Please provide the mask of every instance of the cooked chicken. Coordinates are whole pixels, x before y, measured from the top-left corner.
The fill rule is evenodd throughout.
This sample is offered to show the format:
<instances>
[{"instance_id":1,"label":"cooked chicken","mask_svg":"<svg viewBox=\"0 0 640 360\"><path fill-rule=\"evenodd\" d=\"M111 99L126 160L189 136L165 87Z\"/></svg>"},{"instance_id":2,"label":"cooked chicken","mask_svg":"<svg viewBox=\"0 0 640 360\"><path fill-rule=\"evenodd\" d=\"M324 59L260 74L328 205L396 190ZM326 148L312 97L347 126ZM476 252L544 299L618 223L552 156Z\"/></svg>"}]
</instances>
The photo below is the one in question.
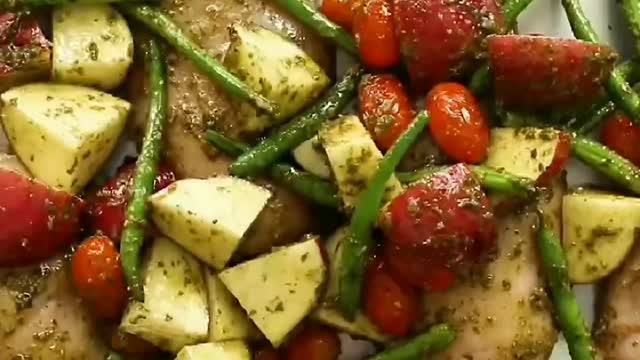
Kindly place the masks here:
<instances>
[{"instance_id":1,"label":"cooked chicken","mask_svg":"<svg viewBox=\"0 0 640 360\"><path fill-rule=\"evenodd\" d=\"M67 271L67 259L57 258L35 267L10 269L0 269L0 360L28 359L33 360L102 360L107 352L101 338L96 332L96 327L89 312L75 294L70 282Z\"/></svg>"},{"instance_id":2,"label":"cooked chicken","mask_svg":"<svg viewBox=\"0 0 640 360\"><path fill-rule=\"evenodd\" d=\"M237 116L236 105L210 80L199 72L187 58L171 53L169 71L169 123L166 134L165 158L175 169L179 177L207 177L218 174L227 174L228 158L215 152L209 145L203 143L202 135L205 127L212 126L230 136L251 141L252 134L242 134L239 126L242 119ZM228 27L235 22L254 23L278 32L298 43L315 61L326 69L332 69L334 52L321 39L276 8L259 0L212 0L200 1L164 0L163 5L177 23L214 56L221 59L229 43ZM248 236L239 250L240 255L253 255L267 251L273 246L298 240L309 228L311 221L309 206L297 196L269 181L261 180L262 184L268 184L274 191L274 197L258 218L252 229L252 236ZM139 70L133 72L130 81L130 95L135 104L134 127L140 135L145 121L145 103L142 77Z\"/></svg>"},{"instance_id":3,"label":"cooked chicken","mask_svg":"<svg viewBox=\"0 0 640 360\"><path fill-rule=\"evenodd\" d=\"M604 360L633 360L640 359L640 243L636 242L635 247L629 255L622 268L609 278L601 309L600 316L595 332L597 345Z\"/></svg>"},{"instance_id":4,"label":"cooked chicken","mask_svg":"<svg viewBox=\"0 0 640 360\"><path fill-rule=\"evenodd\" d=\"M458 332L456 341L445 351L429 358L436 360L544 360L549 358L556 340L557 333L554 329L550 303L546 294L536 251L536 228L537 216L533 208L522 213L509 216L500 220L498 224L498 239L499 253L497 259L482 272L451 290L443 293L426 294L424 300L425 322L431 324L446 321L455 326ZM559 233L561 201L564 186L556 186L551 199L541 206L554 221L556 229Z\"/></svg>"}]
</instances>

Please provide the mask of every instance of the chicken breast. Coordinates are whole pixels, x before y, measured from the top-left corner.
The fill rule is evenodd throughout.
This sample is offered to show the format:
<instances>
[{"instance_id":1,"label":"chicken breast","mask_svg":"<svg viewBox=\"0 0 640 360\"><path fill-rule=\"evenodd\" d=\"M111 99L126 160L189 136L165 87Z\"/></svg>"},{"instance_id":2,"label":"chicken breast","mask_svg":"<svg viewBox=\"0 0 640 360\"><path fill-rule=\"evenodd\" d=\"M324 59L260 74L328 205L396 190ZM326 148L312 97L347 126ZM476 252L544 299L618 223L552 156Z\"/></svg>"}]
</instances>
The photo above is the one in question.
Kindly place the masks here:
<instances>
[{"instance_id":1,"label":"chicken breast","mask_svg":"<svg viewBox=\"0 0 640 360\"><path fill-rule=\"evenodd\" d=\"M243 119L237 117L237 104L206 76L200 73L188 59L174 53L169 55L169 122L165 136L165 157L180 178L203 178L215 175L226 174L230 159L218 153L209 145L204 142L203 133L206 128L211 126L231 137L251 141L257 134L242 133L240 123ZM275 31L290 38L300 46L319 64L331 74L333 70L334 50L310 31L272 5L260 0L198 0L186 2L182 0L164 0L163 6L176 22L213 56L221 60L229 44L229 26L237 22L256 24ZM311 218L309 205L296 195L267 179L259 179L259 183L273 189L274 195L251 229L251 235L246 238L238 252L242 256L254 255L267 251L273 246L280 245L299 240L302 235L309 230ZM134 105L133 127L139 138L143 133L147 109L143 73L140 68L132 70L129 83L129 93Z\"/></svg>"},{"instance_id":2,"label":"chicken breast","mask_svg":"<svg viewBox=\"0 0 640 360\"><path fill-rule=\"evenodd\" d=\"M605 360L635 360L640 359L640 241L636 243L621 269L612 275L607 282L600 311L600 316L596 325L595 332L596 343L601 357Z\"/></svg>"},{"instance_id":3,"label":"chicken breast","mask_svg":"<svg viewBox=\"0 0 640 360\"><path fill-rule=\"evenodd\" d=\"M0 360L28 359L33 360L103 360L107 351L97 331L96 326L90 314L81 301L74 293L68 274L68 261L61 257L34 267L11 269L0 269Z\"/></svg>"},{"instance_id":4,"label":"chicken breast","mask_svg":"<svg viewBox=\"0 0 640 360\"><path fill-rule=\"evenodd\" d=\"M423 307L425 323L429 325L445 321L453 325L457 330L457 337L453 344L445 351L431 356L429 360L545 360L549 358L557 338L557 332L554 328L550 302L546 293L537 254L536 241L536 231L537 215L533 207L519 214L514 214L499 220L498 227L498 241L499 251L497 259L476 275L447 292L425 294ZM552 195L540 205L552 220L559 234L561 201L564 186L556 185Z\"/></svg>"}]
</instances>

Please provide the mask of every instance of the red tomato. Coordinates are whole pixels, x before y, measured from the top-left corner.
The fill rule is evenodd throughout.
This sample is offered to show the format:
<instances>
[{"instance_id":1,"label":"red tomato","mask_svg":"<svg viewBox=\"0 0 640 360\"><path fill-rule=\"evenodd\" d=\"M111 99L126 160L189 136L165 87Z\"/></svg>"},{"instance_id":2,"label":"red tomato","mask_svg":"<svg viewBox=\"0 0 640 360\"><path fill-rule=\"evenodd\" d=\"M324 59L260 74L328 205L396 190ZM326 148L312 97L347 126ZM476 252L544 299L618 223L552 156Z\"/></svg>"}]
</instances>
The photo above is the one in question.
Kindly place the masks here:
<instances>
[{"instance_id":1,"label":"red tomato","mask_svg":"<svg viewBox=\"0 0 640 360\"><path fill-rule=\"evenodd\" d=\"M359 88L359 100L361 116L362 120L374 139L379 148L384 151L388 150L395 142L398 138L410 125L415 115L414 107L404 89L402 84L395 76L388 74L381 75L370 75L365 77L362 81Z\"/></svg>"},{"instance_id":2,"label":"red tomato","mask_svg":"<svg viewBox=\"0 0 640 360\"><path fill-rule=\"evenodd\" d=\"M400 337L405 336L409 333L416 322L418 318L418 294L414 289L407 285L396 281L385 267L383 262L379 260L375 260L368 268L364 288L364 311L368 318L384 332L391 335Z\"/></svg>"},{"instance_id":3,"label":"red tomato","mask_svg":"<svg viewBox=\"0 0 640 360\"><path fill-rule=\"evenodd\" d=\"M156 355L160 352L159 349L152 344L137 336L130 334L116 331L111 338L111 347L122 354L132 358L147 358Z\"/></svg>"},{"instance_id":4,"label":"red tomato","mask_svg":"<svg viewBox=\"0 0 640 360\"><path fill-rule=\"evenodd\" d=\"M412 86L420 90L426 90L438 83L467 77L478 64L486 48L484 44L486 36L492 33L502 33L504 29L504 17L497 0L394 0L393 15L395 19L395 26L403 60L412 81Z\"/></svg>"},{"instance_id":5,"label":"red tomato","mask_svg":"<svg viewBox=\"0 0 640 360\"><path fill-rule=\"evenodd\" d=\"M340 341L335 331L325 327L316 325L310 325L294 337L287 346L286 351L286 360L336 360L340 353Z\"/></svg>"},{"instance_id":6,"label":"red tomato","mask_svg":"<svg viewBox=\"0 0 640 360\"><path fill-rule=\"evenodd\" d=\"M73 282L80 295L95 307L97 316L111 320L118 319L121 315L127 300L127 293L120 256L111 240L103 236L94 236L84 240L74 253L71 261Z\"/></svg>"},{"instance_id":7,"label":"red tomato","mask_svg":"<svg viewBox=\"0 0 640 360\"><path fill-rule=\"evenodd\" d=\"M37 44L45 46L50 45L44 34L37 20L32 16L24 14L18 14L9 12L1 13L0 11L0 44L12 44L20 47L27 45Z\"/></svg>"},{"instance_id":8,"label":"red tomato","mask_svg":"<svg viewBox=\"0 0 640 360\"><path fill-rule=\"evenodd\" d=\"M607 119L603 126L601 135L603 143L608 147L637 166L640 166L640 127L636 125L623 113L616 113Z\"/></svg>"},{"instance_id":9,"label":"red tomato","mask_svg":"<svg viewBox=\"0 0 640 360\"><path fill-rule=\"evenodd\" d=\"M553 179L560 175L566 167L571 154L571 137L562 131L559 135L558 141L552 162L547 168L544 173L540 175L536 182L537 185L544 186L550 185Z\"/></svg>"},{"instance_id":10,"label":"red tomato","mask_svg":"<svg viewBox=\"0 0 640 360\"><path fill-rule=\"evenodd\" d=\"M0 168L0 230L0 267L7 267L27 265L44 260L63 250L69 245L76 240L81 230L80 217L85 205L81 199L65 192L56 190L16 172Z\"/></svg>"},{"instance_id":11,"label":"red tomato","mask_svg":"<svg viewBox=\"0 0 640 360\"><path fill-rule=\"evenodd\" d=\"M135 164L129 164L120 168L115 176L111 178L101 187L87 197L89 204L88 213L89 223L92 230L96 231L108 237L114 241L119 242L124 223L126 208L129 197L129 191L131 187L135 170ZM175 181L175 175L167 166L160 165L154 184L155 191L158 191L166 187Z\"/></svg>"},{"instance_id":12,"label":"red tomato","mask_svg":"<svg viewBox=\"0 0 640 360\"><path fill-rule=\"evenodd\" d=\"M385 246L385 260L394 274L400 279L416 286L434 291L445 290L454 282L456 273L472 264L487 260L495 248L496 223L488 199L466 165L458 164L432 176L425 183L414 185L392 201L387 211L389 219L385 232L387 239Z\"/></svg>"},{"instance_id":13,"label":"red tomato","mask_svg":"<svg viewBox=\"0 0 640 360\"><path fill-rule=\"evenodd\" d=\"M39 24L35 18L30 17L26 17L21 20L19 29L14 39L14 45L21 46L33 44L39 44L44 45L49 44L45 37L41 29Z\"/></svg>"},{"instance_id":14,"label":"red tomato","mask_svg":"<svg viewBox=\"0 0 640 360\"><path fill-rule=\"evenodd\" d=\"M280 356L278 352L274 349L271 347L263 347L255 351L253 359L256 360L280 360Z\"/></svg>"},{"instance_id":15,"label":"red tomato","mask_svg":"<svg viewBox=\"0 0 640 360\"><path fill-rule=\"evenodd\" d=\"M387 240L384 245L384 258L394 276L407 282L414 286L434 292L446 291L454 284L457 276L449 265L443 264L447 261L438 261L432 251L426 247L421 247L399 246Z\"/></svg>"},{"instance_id":16,"label":"red tomato","mask_svg":"<svg viewBox=\"0 0 640 360\"><path fill-rule=\"evenodd\" d=\"M481 162L486 156L489 144L489 128L488 123L476 99L471 92L462 85L455 83L444 83L435 86L428 94L426 102L426 108L430 115L429 128L436 142L450 158L456 161L474 164Z\"/></svg>"},{"instance_id":17,"label":"red tomato","mask_svg":"<svg viewBox=\"0 0 640 360\"><path fill-rule=\"evenodd\" d=\"M321 5L320 10L324 15L332 21L348 29L352 28L353 16L354 18L353 10L354 6L351 0L324 0Z\"/></svg>"},{"instance_id":18,"label":"red tomato","mask_svg":"<svg viewBox=\"0 0 640 360\"><path fill-rule=\"evenodd\" d=\"M353 31L360 55L364 64L370 67L379 69L391 67L399 62L400 58L400 52L395 33L392 10L392 0L362 0L361 5L356 7L353 22Z\"/></svg>"}]
</instances>

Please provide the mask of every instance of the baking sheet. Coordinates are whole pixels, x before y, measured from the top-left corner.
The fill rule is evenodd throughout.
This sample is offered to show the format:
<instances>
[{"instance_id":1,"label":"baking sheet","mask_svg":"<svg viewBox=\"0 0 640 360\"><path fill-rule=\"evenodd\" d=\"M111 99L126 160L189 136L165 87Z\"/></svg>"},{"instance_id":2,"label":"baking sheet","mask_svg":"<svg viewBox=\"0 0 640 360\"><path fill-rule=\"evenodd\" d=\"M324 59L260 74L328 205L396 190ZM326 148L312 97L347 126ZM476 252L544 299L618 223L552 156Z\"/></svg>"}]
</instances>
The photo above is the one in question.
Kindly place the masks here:
<instances>
[{"instance_id":1,"label":"baking sheet","mask_svg":"<svg viewBox=\"0 0 640 360\"><path fill-rule=\"evenodd\" d=\"M583 6L602 42L610 44L620 52L621 58L626 59L632 57L633 49L631 38L615 0L582 0ZM519 19L519 33L533 33L564 37L573 37L572 33L559 0L535 0ZM366 355L373 353L374 349L367 341L355 341L344 335L340 335L343 342L343 351L339 360L360 360ZM568 181L571 188L582 184L595 183L602 180L582 164L572 161L568 170ZM593 286L580 285L574 288L588 323L592 323L594 315L593 307L594 301L594 295ZM115 170L116 165L121 163L122 158L126 155L135 156L135 147L129 139L122 139L117 152L111 162L111 171ZM550 360L571 360L565 341L561 337L555 347ZM338 73L342 72L348 67L349 57L338 53Z\"/></svg>"}]
</instances>

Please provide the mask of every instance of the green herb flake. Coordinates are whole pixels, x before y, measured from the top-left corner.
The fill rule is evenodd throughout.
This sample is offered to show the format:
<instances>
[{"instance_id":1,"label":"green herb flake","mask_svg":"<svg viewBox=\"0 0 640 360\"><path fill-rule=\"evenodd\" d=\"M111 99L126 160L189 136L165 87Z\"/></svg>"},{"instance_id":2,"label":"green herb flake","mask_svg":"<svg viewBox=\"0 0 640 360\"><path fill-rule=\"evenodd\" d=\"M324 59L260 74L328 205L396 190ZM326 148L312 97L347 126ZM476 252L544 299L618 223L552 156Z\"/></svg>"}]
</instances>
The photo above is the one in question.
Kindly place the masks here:
<instances>
[{"instance_id":1,"label":"green herb flake","mask_svg":"<svg viewBox=\"0 0 640 360\"><path fill-rule=\"evenodd\" d=\"M90 56L90 58L91 60L96 61L98 60L98 53L99 51L98 46L94 41L90 42L88 47L87 50Z\"/></svg>"}]
</instances>

